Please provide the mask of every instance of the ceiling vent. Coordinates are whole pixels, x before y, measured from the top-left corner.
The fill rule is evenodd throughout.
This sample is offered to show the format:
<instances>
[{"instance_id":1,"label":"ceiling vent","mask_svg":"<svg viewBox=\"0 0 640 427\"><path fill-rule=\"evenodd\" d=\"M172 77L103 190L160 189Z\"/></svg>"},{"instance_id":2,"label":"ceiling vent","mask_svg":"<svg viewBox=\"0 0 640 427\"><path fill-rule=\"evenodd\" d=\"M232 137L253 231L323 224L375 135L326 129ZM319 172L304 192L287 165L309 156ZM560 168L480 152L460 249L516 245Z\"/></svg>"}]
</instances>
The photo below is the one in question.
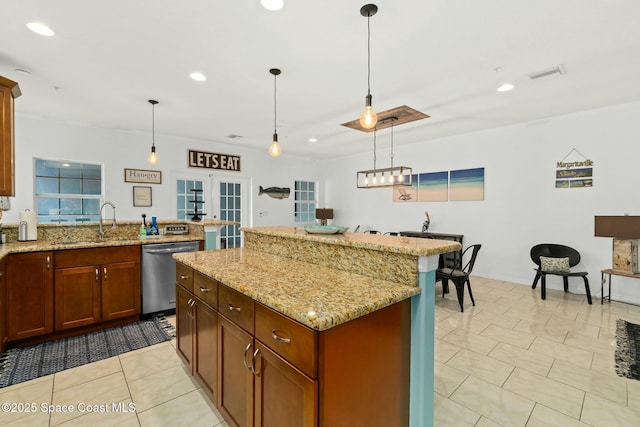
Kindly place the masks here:
<instances>
[{"instance_id":1,"label":"ceiling vent","mask_svg":"<svg viewBox=\"0 0 640 427\"><path fill-rule=\"evenodd\" d=\"M229 134L225 137L232 139L238 139L243 138L243 136L235 134Z\"/></svg>"},{"instance_id":2,"label":"ceiling vent","mask_svg":"<svg viewBox=\"0 0 640 427\"><path fill-rule=\"evenodd\" d=\"M375 130L381 130L392 126L396 126L410 122L430 117L430 116L404 105L377 113L378 119L378 125L369 129L365 129L360 123L359 119L358 119L342 124L342 126L365 132L372 132ZM385 120L391 118L392 116L394 120Z\"/></svg>"},{"instance_id":3,"label":"ceiling vent","mask_svg":"<svg viewBox=\"0 0 640 427\"><path fill-rule=\"evenodd\" d=\"M556 75L562 75L567 74L563 65L559 65L552 68L541 71L534 73L529 74L529 79L534 80L551 76Z\"/></svg>"}]
</instances>

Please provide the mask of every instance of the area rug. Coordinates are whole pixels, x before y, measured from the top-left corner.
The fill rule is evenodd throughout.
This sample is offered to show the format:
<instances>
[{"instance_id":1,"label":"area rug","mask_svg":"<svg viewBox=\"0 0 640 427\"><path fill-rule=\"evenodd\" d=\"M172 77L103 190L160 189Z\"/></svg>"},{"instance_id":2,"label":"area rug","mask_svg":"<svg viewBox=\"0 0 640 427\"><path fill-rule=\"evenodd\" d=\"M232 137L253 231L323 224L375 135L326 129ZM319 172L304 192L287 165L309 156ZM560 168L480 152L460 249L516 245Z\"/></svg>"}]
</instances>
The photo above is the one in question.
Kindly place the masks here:
<instances>
[{"instance_id":1,"label":"area rug","mask_svg":"<svg viewBox=\"0 0 640 427\"><path fill-rule=\"evenodd\" d=\"M640 325L631 323L621 319L617 319L616 338L617 347L615 352L616 372L619 376L640 380Z\"/></svg>"},{"instance_id":2,"label":"area rug","mask_svg":"<svg viewBox=\"0 0 640 427\"><path fill-rule=\"evenodd\" d=\"M46 342L30 347L10 349L0 356L0 388L5 387L89 363L98 361L124 353L169 340L176 334L172 325L162 317L155 317L148 320L140 321L126 325L89 333L84 335Z\"/></svg>"}]
</instances>

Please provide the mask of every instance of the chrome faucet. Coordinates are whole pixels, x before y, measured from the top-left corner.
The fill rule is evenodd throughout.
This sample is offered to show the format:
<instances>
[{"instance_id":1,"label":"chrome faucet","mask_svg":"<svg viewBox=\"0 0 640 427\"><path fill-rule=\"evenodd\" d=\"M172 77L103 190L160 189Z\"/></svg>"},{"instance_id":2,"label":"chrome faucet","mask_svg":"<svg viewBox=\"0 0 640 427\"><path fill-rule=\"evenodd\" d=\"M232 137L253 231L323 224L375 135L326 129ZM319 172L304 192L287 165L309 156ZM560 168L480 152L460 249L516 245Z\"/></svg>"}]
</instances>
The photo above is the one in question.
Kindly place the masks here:
<instances>
[{"instance_id":1,"label":"chrome faucet","mask_svg":"<svg viewBox=\"0 0 640 427\"><path fill-rule=\"evenodd\" d=\"M110 205L113 209L113 215L112 228L116 228L116 217L115 210L116 208L114 204L110 202L106 202L101 205L100 209L99 228L98 234L98 238L102 238L104 237L103 224L103 209L106 205Z\"/></svg>"}]
</instances>

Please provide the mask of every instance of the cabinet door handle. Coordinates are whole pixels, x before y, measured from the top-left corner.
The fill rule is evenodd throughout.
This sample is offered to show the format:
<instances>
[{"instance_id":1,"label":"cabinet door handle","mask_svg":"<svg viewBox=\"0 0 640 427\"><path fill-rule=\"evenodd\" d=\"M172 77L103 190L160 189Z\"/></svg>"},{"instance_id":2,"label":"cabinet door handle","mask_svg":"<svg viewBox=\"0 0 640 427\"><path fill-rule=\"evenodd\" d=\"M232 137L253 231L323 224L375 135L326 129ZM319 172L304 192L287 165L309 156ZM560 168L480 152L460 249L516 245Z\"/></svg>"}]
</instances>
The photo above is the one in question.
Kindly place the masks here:
<instances>
[{"instance_id":1,"label":"cabinet door handle","mask_svg":"<svg viewBox=\"0 0 640 427\"><path fill-rule=\"evenodd\" d=\"M200 287L200 291L203 293L207 293L211 290L208 288Z\"/></svg>"},{"instance_id":2,"label":"cabinet door handle","mask_svg":"<svg viewBox=\"0 0 640 427\"><path fill-rule=\"evenodd\" d=\"M95 277L97 283L99 280L99 270L97 267L95 270Z\"/></svg>"},{"instance_id":3,"label":"cabinet door handle","mask_svg":"<svg viewBox=\"0 0 640 427\"><path fill-rule=\"evenodd\" d=\"M234 306L230 303L228 303L228 309L231 311L235 311L239 312L241 311L241 307Z\"/></svg>"},{"instance_id":4,"label":"cabinet door handle","mask_svg":"<svg viewBox=\"0 0 640 427\"><path fill-rule=\"evenodd\" d=\"M105 282L107 279L107 269L105 266L103 269L103 275Z\"/></svg>"},{"instance_id":5,"label":"cabinet door handle","mask_svg":"<svg viewBox=\"0 0 640 427\"><path fill-rule=\"evenodd\" d=\"M46 268L49 269L50 269L50 256L47 256L46 259Z\"/></svg>"},{"instance_id":6,"label":"cabinet door handle","mask_svg":"<svg viewBox=\"0 0 640 427\"><path fill-rule=\"evenodd\" d=\"M193 309L193 308L196 302L194 299L189 298L189 299L187 302L187 314L189 317L193 319L194 318Z\"/></svg>"},{"instance_id":7,"label":"cabinet door handle","mask_svg":"<svg viewBox=\"0 0 640 427\"><path fill-rule=\"evenodd\" d=\"M251 371L252 371L254 375L258 376L261 372L260 371L256 371L255 366L255 361L256 357L260 351L257 347L253 354L251 366Z\"/></svg>"},{"instance_id":8,"label":"cabinet door handle","mask_svg":"<svg viewBox=\"0 0 640 427\"><path fill-rule=\"evenodd\" d=\"M251 367L248 365L247 360L247 354L251 348L252 347L252 343L250 342L246 347L244 352L243 363L246 369L253 371Z\"/></svg>"},{"instance_id":9,"label":"cabinet door handle","mask_svg":"<svg viewBox=\"0 0 640 427\"><path fill-rule=\"evenodd\" d=\"M272 329L271 334L273 339L278 342L283 343L287 343L287 344L291 342L291 339L287 337L284 337L278 334L279 331Z\"/></svg>"},{"instance_id":10,"label":"cabinet door handle","mask_svg":"<svg viewBox=\"0 0 640 427\"><path fill-rule=\"evenodd\" d=\"M185 280L189 277L188 276L183 274L180 274L180 279Z\"/></svg>"}]
</instances>

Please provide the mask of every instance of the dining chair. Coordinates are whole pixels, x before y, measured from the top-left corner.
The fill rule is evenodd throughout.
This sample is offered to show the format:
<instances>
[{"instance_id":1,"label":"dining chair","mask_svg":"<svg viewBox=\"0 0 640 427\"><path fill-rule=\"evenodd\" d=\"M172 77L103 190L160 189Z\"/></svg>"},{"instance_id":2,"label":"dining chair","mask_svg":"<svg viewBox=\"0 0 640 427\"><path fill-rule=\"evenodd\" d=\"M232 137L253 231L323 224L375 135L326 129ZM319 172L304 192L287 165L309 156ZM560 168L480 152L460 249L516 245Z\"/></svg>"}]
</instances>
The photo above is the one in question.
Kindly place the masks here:
<instances>
[{"instance_id":1,"label":"dining chair","mask_svg":"<svg viewBox=\"0 0 640 427\"><path fill-rule=\"evenodd\" d=\"M464 289L466 283L473 307L475 303L471 289L470 281L469 277L473 269L477 255L481 247L481 244L476 244L467 247L462 253L462 255L453 268L447 267L441 267L436 270L436 281L442 281L443 291L443 298L448 288L448 281L451 280L456 288L458 301L462 312L464 311L463 307L464 297ZM471 254L467 263L462 266L462 261L469 250L471 250Z\"/></svg>"}]
</instances>

